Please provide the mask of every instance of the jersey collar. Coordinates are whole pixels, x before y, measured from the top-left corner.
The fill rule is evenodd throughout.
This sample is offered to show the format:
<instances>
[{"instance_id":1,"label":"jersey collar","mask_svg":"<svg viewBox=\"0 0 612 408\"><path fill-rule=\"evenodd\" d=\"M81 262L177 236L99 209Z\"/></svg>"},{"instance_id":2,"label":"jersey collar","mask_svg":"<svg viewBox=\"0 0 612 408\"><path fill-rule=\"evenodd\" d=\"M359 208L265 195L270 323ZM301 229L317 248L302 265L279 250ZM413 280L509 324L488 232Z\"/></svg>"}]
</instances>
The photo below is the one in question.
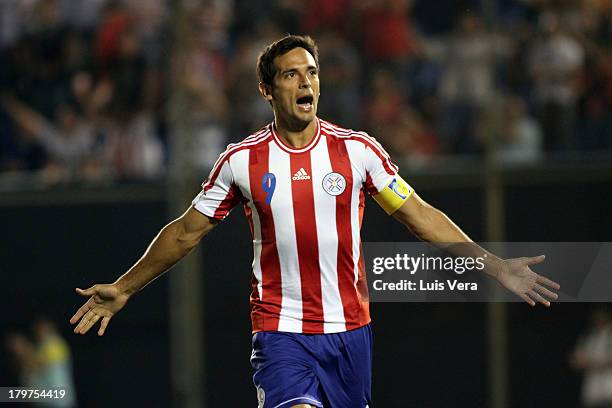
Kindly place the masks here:
<instances>
[{"instance_id":1,"label":"jersey collar","mask_svg":"<svg viewBox=\"0 0 612 408\"><path fill-rule=\"evenodd\" d=\"M273 137L278 146L283 150L289 153L303 153L308 151L312 149L318 142L321 134L320 129L320 121L318 117L316 117L316 129L315 134L311 141L305 146L301 148L297 149L290 146L285 143L282 138L278 135L274 120L271 125Z\"/></svg>"}]
</instances>

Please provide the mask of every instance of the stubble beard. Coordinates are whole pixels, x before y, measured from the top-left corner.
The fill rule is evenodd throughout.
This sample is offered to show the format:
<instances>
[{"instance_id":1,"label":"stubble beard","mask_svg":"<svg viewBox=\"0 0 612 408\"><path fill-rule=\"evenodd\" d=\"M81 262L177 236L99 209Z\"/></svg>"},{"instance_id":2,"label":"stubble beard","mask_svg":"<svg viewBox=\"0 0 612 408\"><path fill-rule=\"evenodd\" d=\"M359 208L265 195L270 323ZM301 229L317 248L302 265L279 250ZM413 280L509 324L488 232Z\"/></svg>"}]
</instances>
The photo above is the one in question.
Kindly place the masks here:
<instances>
[{"instance_id":1,"label":"stubble beard","mask_svg":"<svg viewBox=\"0 0 612 408\"><path fill-rule=\"evenodd\" d=\"M315 120L316 115L316 111L313 106L313 113L311 119L304 119L297 116L290 112L284 112L277 115L280 120L280 125L286 129L291 132L300 132L307 128L309 124Z\"/></svg>"}]
</instances>

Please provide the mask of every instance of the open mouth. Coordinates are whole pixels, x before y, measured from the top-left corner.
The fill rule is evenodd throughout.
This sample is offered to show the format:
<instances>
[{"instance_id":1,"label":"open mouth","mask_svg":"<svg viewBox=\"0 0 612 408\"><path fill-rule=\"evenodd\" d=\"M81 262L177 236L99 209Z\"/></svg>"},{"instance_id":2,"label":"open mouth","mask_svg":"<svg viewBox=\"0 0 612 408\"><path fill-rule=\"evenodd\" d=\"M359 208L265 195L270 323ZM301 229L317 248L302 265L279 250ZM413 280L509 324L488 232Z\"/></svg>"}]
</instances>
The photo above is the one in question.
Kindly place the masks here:
<instances>
[{"instance_id":1,"label":"open mouth","mask_svg":"<svg viewBox=\"0 0 612 408\"><path fill-rule=\"evenodd\" d=\"M308 111L312 110L313 100L313 96L309 95L307 96L303 96L299 98L298 98L296 102L299 108L304 111Z\"/></svg>"}]
</instances>

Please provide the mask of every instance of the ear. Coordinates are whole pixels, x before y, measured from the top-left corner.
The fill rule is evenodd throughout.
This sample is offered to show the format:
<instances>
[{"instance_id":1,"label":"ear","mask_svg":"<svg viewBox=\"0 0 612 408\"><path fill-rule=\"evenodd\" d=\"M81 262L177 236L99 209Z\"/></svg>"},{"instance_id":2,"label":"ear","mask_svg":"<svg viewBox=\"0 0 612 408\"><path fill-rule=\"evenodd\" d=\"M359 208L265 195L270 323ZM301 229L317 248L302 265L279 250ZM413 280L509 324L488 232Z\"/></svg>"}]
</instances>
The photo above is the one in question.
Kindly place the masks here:
<instances>
[{"instance_id":1,"label":"ear","mask_svg":"<svg viewBox=\"0 0 612 408\"><path fill-rule=\"evenodd\" d=\"M272 96L271 87L267 85L262 82L261 81L258 85L259 90L262 96L269 102L271 102L273 98Z\"/></svg>"}]
</instances>

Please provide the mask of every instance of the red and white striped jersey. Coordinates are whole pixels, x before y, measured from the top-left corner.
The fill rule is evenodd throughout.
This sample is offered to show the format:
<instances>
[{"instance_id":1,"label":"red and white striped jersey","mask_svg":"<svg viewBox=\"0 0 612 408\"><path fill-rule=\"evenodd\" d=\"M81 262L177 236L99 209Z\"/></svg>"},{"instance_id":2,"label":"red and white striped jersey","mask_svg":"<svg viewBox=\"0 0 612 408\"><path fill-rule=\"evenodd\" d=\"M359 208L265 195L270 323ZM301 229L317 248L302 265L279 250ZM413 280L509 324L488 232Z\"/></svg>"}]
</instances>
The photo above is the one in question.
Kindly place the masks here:
<instances>
[{"instance_id":1,"label":"red and white striped jersey","mask_svg":"<svg viewBox=\"0 0 612 408\"><path fill-rule=\"evenodd\" d=\"M344 129L318 118L316 135L308 145L298 149L286 145L278 135L272 123L239 143L232 144L221 154L201 192L193 201L194 207L207 216L222 219L241 202L249 222L254 247L251 305L252 331L280 331L315 334L340 332L361 327L370 321L367 287L361 247L360 230L364 205L364 190L373 196L388 185L398 170L380 144L366 133Z\"/></svg>"}]
</instances>

